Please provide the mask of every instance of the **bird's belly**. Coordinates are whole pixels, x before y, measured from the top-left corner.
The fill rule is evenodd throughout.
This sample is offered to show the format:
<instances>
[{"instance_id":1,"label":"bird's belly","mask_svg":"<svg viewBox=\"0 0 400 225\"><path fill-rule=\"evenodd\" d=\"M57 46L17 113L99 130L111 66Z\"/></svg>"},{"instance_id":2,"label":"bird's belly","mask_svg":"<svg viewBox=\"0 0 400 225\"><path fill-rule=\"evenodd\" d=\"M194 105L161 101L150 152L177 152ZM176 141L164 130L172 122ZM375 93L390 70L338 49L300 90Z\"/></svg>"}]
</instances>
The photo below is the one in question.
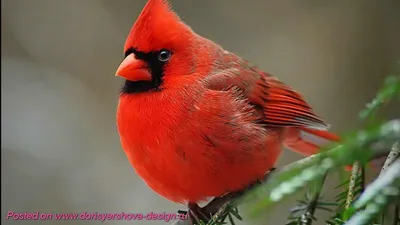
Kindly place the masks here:
<instances>
[{"instance_id":1,"label":"bird's belly","mask_svg":"<svg viewBox=\"0 0 400 225\"><path fill-rule=\"evenodd\" d=\"M177 101L170 103L162 102L158 108L148 108L142 100L123 99L122 101L129 101L130 105L124 103L119 107L118 118L118 128L123 149L136 171L155 192L172 201L179 202L196 202L232 191L240 190L263 176L269 169L273 167L281 151L280 138L280 131L263 127L255 121L260 119L250 115L251 111L245 102L234 102L233 98L224 94L214 94L201 102L179 106L175 102L188 102L187 94L184 100L168 97Z\"/></svg>"},{"instance_id":2,"label":"bird's belly","mask_svg":"<svg viewBox=\"0 0 400 225\"><path fill-rule=\"evenodd\" d=\"M230 191L240 190L263 176L273 166L280 152L280 144L276 132L255 135L227 137L216 131L205 134L196 131L176 133L172 130L159 130L152 132L151 136L143 136L131 142L123 142L124 148L130 161L137 172L154 191L171 201L180 202L196 202L204 200L209 197L218 196Z\"/></svg>"}]
</instances>

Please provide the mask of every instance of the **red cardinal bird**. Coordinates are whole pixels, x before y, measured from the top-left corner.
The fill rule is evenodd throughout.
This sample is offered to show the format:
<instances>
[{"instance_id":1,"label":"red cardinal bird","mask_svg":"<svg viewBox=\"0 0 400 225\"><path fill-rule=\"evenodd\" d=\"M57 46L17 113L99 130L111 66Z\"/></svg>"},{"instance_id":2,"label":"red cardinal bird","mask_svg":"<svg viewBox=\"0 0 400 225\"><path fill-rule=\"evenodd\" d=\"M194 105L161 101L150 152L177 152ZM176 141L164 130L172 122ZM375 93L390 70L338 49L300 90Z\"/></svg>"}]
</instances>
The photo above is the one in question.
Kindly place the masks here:
<instances>
[{"instance_id":1,"label":"red cardinal bird","mask_svg":"<svg viewBox=\"0 0 400 225\"><path fill-rule=\"evenodd\" d=\"M283 146L307 156L318 152L318 146L302 138L301 132L311 133L329 140L337 141L338 137L326 131L328 127L315 113L299 93L269 74L262 71L248 62L211 41L197 34L174 13L167 2L162 0L149 0L134 25L125 43L125 58L115 74L125 79L120 96L117 114L118 129L123 149L136 171L154 191L172 201L194 203L229 192L241 190L264 176L267 171L273 167L282 151Z\"/></svg>"}]
</instances>

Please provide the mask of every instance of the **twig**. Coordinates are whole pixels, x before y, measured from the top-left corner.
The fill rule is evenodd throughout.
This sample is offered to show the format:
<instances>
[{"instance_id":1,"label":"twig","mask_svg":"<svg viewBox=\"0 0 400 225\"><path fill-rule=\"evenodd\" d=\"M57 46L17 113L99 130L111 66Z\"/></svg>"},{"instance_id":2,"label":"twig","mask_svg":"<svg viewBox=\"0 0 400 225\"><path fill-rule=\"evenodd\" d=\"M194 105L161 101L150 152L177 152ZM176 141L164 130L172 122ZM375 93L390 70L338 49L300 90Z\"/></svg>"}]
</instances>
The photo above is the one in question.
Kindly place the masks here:
<instances>
[{"instance_id":1,"label":"twig","mask_svg":"<svg viewBox=\"0 0 400 225\"><path fill-rule=\"evenodd\" d=\"M360 174L361 165L360 162L356 161L353 165L353 166L350 179L348 192L347 195L345 206L345 209L348 210L354 199L355 192L356 187L356 183Z\"/></svg>"},{"instance_id":2,"label":"twig","mask_svg":"<svg viewBox=\"0 0 400 225\"><path fill-rule=\"evenodd\" d=\"M398 225L400 222L400 204L397 203L395 206L394 211L394 216L392 225Z\"/></svg>"},{"instance_id":3,"label":"twig","mask_svg":"<svg viewBox=\"0 0 400 225\"><path fill-rule=\"evenodd\" d=\"M389 153L385 162L383 166L379 175L380 176L384 173L385 173L387 169L400 155L400 142L396 142L392 147L390 153Z\"/></svg>"},{"instance_id":4,"label":"twig","mask_svg":"<svg viewBox=\"0 0 400 225\"><path fill-rule=\"evenodd\" d=\"M323 179L318 180L317 186L315 187L314 192L312 195L312 198L308 205L306 212L302 215L302 221L301 219L302 225L311 225L313 220L312 219L314 216L315 211L318 204L319 197L323 187L324 182L327 176L327 174L326 174L321 178Z\"/></svg>"},{"instance_id":5,"label":"twig","mask_svg":"<svg viewBox=\"0 0 400 225\"><path fill-rule=\"evenodd\" d=\"M386 159L378 177L382 176L387 170L390 165L394 162L395 162L398 157L400 157L400 142L396 142L392 147ZM395 204L394 209L393 225L399 225L400 221L399 214L400 208L400 204L396 203L398 204Z\"/></svg>"},{"instance_id":6,"label":"twig","mask_svg":"<svg viewBox=\"0 0 400 225\"><path fill-rule=\"evenodd\" d=\"M365 189L365 177L366 173L365 168L363 165L360 169L360 176L361 180L360 189L361 187L360 193L363 193Z\"/></svg>"}]
</instances>

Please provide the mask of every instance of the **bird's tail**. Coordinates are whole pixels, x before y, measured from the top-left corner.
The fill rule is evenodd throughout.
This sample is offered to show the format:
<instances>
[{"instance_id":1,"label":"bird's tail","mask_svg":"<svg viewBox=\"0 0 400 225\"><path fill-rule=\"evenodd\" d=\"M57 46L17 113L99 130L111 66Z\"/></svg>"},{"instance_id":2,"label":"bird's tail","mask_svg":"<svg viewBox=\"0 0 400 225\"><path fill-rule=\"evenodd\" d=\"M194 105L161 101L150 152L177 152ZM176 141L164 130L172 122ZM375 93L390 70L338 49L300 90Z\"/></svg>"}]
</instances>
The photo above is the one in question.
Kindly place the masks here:
<instances>
[{"instance_id":1,"label":"bird's tail","mask_svg":"<svg viewBox=\"0 0 400 225\"><path fill-rule=\"evenodd\" d=\"M318 153L322 145L325 145L331 142L340 142L340 137L328 131L324 130L317 130L306 128L288 128L287 132L285 136L284 146L292 151L296 152L305 156L309 156ZM372 161L370 165L371 165L373 169L377 169L378 165L381 164L381 160L377 159L377 160ZM351 171L352 167L347 165L346 170Z\"/></svg>"},{"instance_id":2,"label":"bird's tail","mask_svg":"<svg viewBox=\"0 0 400 225\"><path fill-rule=\"evenodd\" d=\"M289 149L300 154L305 156L309 156L315 154L319 152L321 146L327 144L331 142L340 142L340 137L328 131L322 130L317 130L306 128L288 128L285 137L284 146Z\"/></svg>"}]
</instances>

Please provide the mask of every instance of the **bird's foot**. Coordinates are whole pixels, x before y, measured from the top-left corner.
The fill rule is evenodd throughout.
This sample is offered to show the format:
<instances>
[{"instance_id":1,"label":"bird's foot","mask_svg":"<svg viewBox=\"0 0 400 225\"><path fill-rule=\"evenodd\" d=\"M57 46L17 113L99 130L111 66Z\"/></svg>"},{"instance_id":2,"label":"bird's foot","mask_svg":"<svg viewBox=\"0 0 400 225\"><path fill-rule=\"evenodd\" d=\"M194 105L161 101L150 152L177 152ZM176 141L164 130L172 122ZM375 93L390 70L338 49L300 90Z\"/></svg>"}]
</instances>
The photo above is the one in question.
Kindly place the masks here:
<instances>
[{"instance_id":1,"label":"bird's foot","mask_svg":"<svg viewBox=\"0 0 400 225\"><path fill-rule=\"evenodd\" d=\"M211 219L211 215L208 215L203 208L202 208L195 203L189 203L188 206L189 210L188 211L190 220L193 225L207 224L210 220Z\"/></svg>"},{"instance_id":2,"label":"bird's foot","mask_svg":"<svg viewBox=\"0 0 400 225\"><path fill-rule=\"evenodd\" d=\"M204 225L205 224L207 224L211 219L218 211L225 203L237 197L242 195L243 193L251 190L265 181L263 180L257 180L252 184L242 190L235 192L228 193L225 195L218 197L214 198L208 205L202 208L195 203L189 203L188 206L189 210L184 212L185 211L179 211L179 213L183 213L189 216L192 225L198 225L203 224L199 221L202 221ZM275 168L271 168L268 172L268 173L272 172L276 169Z\"/></svg>"}]
</instances>

